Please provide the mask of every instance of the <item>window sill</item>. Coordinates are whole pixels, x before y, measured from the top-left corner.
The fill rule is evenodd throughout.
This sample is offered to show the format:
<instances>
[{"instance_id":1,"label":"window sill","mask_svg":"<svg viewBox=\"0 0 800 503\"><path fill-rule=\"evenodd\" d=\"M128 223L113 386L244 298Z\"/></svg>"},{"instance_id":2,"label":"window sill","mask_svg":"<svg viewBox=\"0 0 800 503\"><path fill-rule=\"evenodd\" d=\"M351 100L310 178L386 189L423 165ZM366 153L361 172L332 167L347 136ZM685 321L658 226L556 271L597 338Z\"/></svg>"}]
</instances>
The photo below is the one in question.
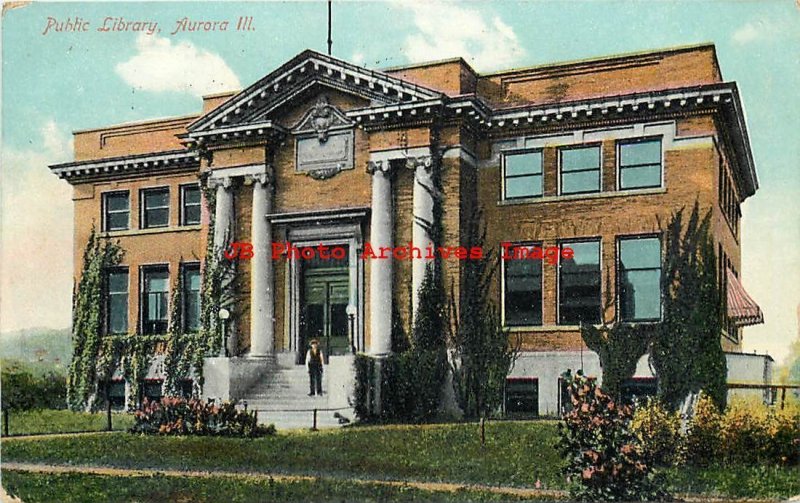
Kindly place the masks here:
<instances>
[{"instance_id":1,"label":"window sill","mask_svg":"<svg viewBox=\"0 0 800 503\"><path fill-rule=\"evenodd\" d=\"M651 195L667 193L667 189L663 187L657 188L637 189L591 193L536 197L510 199L497 201L498 206L502 206L524 204L531 204L566 201L591 199Z\"/></svg>"},{"instance_id":2,"label":"window sill","mask_svg":"<svg viewBox=\"0 0 800 503\"><path fill-rule=\"evenodd\" d=\"M512 333L527 332L572 332L580 330L580 325L539 325L535 326L520 326L504 327L504 329L508 330ZM603 325L593 325L598 328Z\"/></svg>"},{"instance_id":3,"label":"window sill","mask_svg":"<svg viewBox=\"0 0 800 503\"><path fill-rule=\"evenodd\" d=\"M102 232L100 236L107 237L117 237L130 236L147 235L174 232L186 232L202 230L202 225L198 225L167 227L144 229L131 229L122 231L110 231Z\"/></svg>"}]
</instances>

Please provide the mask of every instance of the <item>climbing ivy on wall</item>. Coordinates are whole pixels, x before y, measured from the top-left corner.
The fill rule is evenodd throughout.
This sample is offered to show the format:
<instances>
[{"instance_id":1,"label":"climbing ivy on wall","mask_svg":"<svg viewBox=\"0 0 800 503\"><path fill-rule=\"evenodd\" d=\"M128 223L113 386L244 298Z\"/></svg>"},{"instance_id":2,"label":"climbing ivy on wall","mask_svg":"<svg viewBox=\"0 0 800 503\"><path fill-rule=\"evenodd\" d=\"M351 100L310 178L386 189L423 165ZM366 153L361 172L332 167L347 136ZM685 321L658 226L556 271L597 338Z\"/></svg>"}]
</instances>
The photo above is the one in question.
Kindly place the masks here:
<instances>
[{"instance_id":1,"label":"climbing ivy on wall","mask_svg":"<svg viewBox=\"0 0 800 503\"><path fill-rule=\"evenodd\" d=\"M118 265L122 260L124 253L118 243L98 236L94 224L84 251L81 277L73 296L73 309L72 332L73 355L67 378L67 406L74 410L91 409L97 393L97 356L103 345L102 337L103 297L105 288L104 275L109 268Z\"/></svg>"},{"instance_id":2,"label":"climbing ivy on wall","mask_svg":"<svg viewBox=\"0 0 800 503\"><path fill-rule=\"evenodd\" d=\"M67 397L68 406L74 410L92 410L103 395L100 384L116 376L125 379L131 391L127 406L133 408L137 407L144 380L155 356L164 354L162 394L167 395L180 395L180 380L191 378L194 382L193 395L199 395L202 384L202 369L204 357L219 355L221 348L221 328L218 318L218 310L223 306L236 313L236 299L230 288L235 282L235 265L222 259L220 252L213 247L215 192L208 187L205 178L200 179L210 217L207 252L203 264L201 282L201 327L197 333L185 333L183 329L182 275L178 273L170 298L170 313L167 333L152 335L129 334L119 335L103 335L103 315L105 292L105 272L121 263L124 251L117 242L98 236L93 227L85 249L81 277L73 298L73 357L67 381L68 390Z\"/></svg>"}]
</instances>

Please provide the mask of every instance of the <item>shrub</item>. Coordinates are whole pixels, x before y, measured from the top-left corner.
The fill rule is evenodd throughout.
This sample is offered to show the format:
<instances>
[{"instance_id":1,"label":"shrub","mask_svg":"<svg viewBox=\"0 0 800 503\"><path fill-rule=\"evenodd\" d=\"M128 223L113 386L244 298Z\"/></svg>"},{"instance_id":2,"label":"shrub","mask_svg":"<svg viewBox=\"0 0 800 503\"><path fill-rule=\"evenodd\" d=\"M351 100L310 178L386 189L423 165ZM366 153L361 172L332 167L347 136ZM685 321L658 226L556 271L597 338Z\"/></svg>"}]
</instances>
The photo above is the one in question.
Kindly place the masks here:
<instances>
[{"instance_id":1,"label":"shrub","mask_svg":"<svg viewBox=\"0 0 800 503\"><path fill-rule=\"evenodd\" d=\"M800 404L795 403L782 410L772 410L768 413L766 423L768 433L767 438L766 454L769 460L786 465L795 465L800 463Z\"/></svg>"},{"instance_id":2,"label":"shrub","mask_svg":"<svg viewBox=\"0 0 800 503\"><path fill-rule=\"evenodd\" d=\"M721 445L722 417L715 403L707 395L702 395L698 401L692 418L689 424L686 439L686 456L689 463L699 466L707 466L720 456Z\"/></svg>"},{"instance_id":3,"label":"shrub","mask_svg":"<svg viewBox=\"0 0 800 503\"><path fill-rule=\"evenodd\" d=\"M566 460L565 472L573 482L569 492L572 498L585 501L621 501L662 500L668 498L660 478L655 475L646 460L639 442L630 427L632 409L628 406L619 406L591 380L579 373L568 383L573 409L564 415L563 422L559 424L559 446Z\"/></svg>"},{"instance_id":4,"label":"shrub","mask_svg":"<svg viewBox=\"0 0 800 503\"><path fill-rule=\"evenodd\" d=\"M2 409L10 411L36 409L60 409L66 407L66 377L52 372L47 372L43 374L35 374L26 370L19 364L13 363L3 367L1 379L2 383Z\"/></svg>"},{"instance_id":5,"label":"shrub","mask_svg":"<svg viewBox=\"0 0 800 503\"><path fill-rule=\"evenodd\" d=\"M135 413L135 422L130 432L157 435L183 435L245 437L254 437L270 435L276 433L273 425L266 427L258 425L255 413L249 413L237 409L234 403L227 402L217 405L196 399L187 399L172 397L165 397L158 401L146 401Z\"/></svg>"},{"instance_id":6,"label":"shrub","mask_svg":"<svg viewBox=\"0 0 800 503\"><path fill-rule=\"evenodd\" d=\"M632 430L642 446L644 455L647 461L656 465L667 466L675 464L681 459L683 440L680 429L681 423L679 414L667 411L659 400L651 398L637 406L631 423Z\"/></svg>"}]
</instances>

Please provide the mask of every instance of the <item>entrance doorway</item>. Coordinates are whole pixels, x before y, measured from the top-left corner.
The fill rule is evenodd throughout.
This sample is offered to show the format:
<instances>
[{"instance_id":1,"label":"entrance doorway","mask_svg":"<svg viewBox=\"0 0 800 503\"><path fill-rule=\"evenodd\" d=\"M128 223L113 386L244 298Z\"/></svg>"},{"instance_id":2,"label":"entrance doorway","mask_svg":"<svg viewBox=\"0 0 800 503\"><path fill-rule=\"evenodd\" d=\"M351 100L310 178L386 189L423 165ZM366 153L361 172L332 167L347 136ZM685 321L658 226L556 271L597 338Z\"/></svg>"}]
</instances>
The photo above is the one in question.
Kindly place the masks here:
<instances>
[{"instance_id":1,"label":"entrance doorway","mask_svg":"<svg viewBox=\"0 0 800 503\"><path fill-rule=\"evenodd\" d=\"M344 259L324 259L317 257L312 259L299 261L300 271L300 348L304 348L299 355L304 364L305 350L312 339L318 339L326 359L330 356L351 354L351 346L347 308L350 298L350 286L349 251L348 249Z\"/></svg>"}]
</instances>

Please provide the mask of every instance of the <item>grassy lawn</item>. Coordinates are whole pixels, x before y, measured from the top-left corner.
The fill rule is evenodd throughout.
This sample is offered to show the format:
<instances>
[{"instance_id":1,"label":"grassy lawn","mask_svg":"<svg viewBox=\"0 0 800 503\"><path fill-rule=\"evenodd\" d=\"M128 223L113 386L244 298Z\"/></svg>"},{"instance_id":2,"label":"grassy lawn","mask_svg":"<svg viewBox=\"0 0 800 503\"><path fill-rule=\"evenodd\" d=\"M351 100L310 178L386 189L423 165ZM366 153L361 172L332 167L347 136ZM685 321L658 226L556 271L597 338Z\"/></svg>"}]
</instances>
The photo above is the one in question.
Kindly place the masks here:
<instances>
[{"instance_id":1,"label":"grassy lawn","mask_svg":"<svg viewBox=\"0 0 800 503\"><path fill-rule=\"evenodd\" d=\"M18 435L52 433L64 433L94 431L104 431L106 427L106 413L83 413L64 410L32 410L32 411L9 412L9 435ZM114 430L127 430L133 423L133 415L121 413L113 413L112 424ZM5 430L0 426L0 432Z\"/></svg>"},{"instance_id":2,"label":"grassy lawn","mask_svg":"<svg viewBox=\"0 0 800 503\"><path fill-rule=\"evenodd\" d=\"M326 502L353 501L439 501L446 502L469 501L507 501L516 500L513 496L495 494L483 491L463 490L456 492L437 492L408 487L393 487L376 484L364 484L342 481L318 480L280 481L225 477L199 478L172 477L163 475L126 477L78 474L45 474L3 471L3 484L7 491L28 503L59 501L63 503L106 502L146 502L161 503L165 501L186 502L277 502L310 501Z\"/></svg>"},{"instance_id":3,"label":"grassy lawn","mask_svg":"<svg viewBox=\"0 0 800 503\"><path fill-rule=\"evenodd\" d=\"M485 449L480 446L477 426L472 424L413 426L360 427L318 432L292 432L259 439L202 438L194 437L149 437L121 433L35 439L3 440L3 461L20 462L104 466L124 468L182 469L305 474L321 474L346 478L434 481L532 487L539 478L546 489L564 489L566 483L559 471L561 460L553 445L557 436L555 421L491 422L487 424ZM666 472L673 491L737 497L786 498L800 493L800 472L799 468L743 467L675 469Z\"/></svg>"},{"instance_id":4,"label":"grassy lawn","mask_svg":"<svg viewBox=\"0 0 800 503\"><path fill-rule=\"evenodd\" d=\"M319 473L380 479L385 478L532 486L539 476L545 487L559 488L563 480L558 472L559 458L552 446L555 436L555 422L543 422L489 423L486 428L486 448L481 448L476 424L416 426L367 427L316 432L296 432L258 439L205 438L189 437L151 437L126 434L100 435L34 440L6 440L3 444L3 461L36 462L100 465L124 468L187 468L203 470L268 471L313 474Z\"/></svg>"}]
</instances>

